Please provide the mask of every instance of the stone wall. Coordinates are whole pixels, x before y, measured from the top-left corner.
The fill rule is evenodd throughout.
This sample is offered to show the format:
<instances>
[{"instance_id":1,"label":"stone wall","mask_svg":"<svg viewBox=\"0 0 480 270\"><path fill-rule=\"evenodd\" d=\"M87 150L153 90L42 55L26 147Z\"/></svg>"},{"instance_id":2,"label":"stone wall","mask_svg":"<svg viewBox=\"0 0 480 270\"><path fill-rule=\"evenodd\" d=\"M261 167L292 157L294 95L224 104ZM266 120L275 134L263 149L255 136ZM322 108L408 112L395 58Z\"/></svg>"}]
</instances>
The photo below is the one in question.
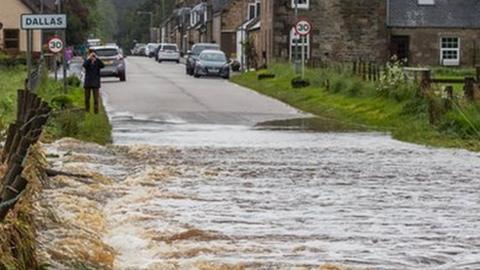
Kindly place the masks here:
<instances>
[{"instance_id":1,"label":"stone wall","mask_svg":"<svg viewBox=\"0 0 480 270\"><path fill-rule=\"evenodd\" d=\"M480 29L457 29L453 28L449 29L443 28L391 28L391 35L409 36L410 40L409 53L409 65L414 66L420 65L424 66L429 65L440 65L440 43L442 37L458 37L460 40L460 66L473 66L479 63L480 53Z\"/></svg>"},{"instance_id":2,"label":"stone wall","mask_svg":"<svg viewBox=\"0 0 480 270\"><path fill-rule=\"evenodd\" d=\"M311 57L324 60L349 61L360 58L371 61L383 62L387 59L388 53L386 19L386 0L320 0L318 1L310 1L310 8L307 10L299 9L299 15L310 20L314 26L311 36ZM291 6L291 0L266 0L264 4L265 8L262 20L262 32L267 35L266 47L273 47L272 51L267 52L267 56L275 58L289 59L290 53L290 31L295 22L294 12ZM274 36L269 38L269 34Z\"/></svg>"}]
</instances>

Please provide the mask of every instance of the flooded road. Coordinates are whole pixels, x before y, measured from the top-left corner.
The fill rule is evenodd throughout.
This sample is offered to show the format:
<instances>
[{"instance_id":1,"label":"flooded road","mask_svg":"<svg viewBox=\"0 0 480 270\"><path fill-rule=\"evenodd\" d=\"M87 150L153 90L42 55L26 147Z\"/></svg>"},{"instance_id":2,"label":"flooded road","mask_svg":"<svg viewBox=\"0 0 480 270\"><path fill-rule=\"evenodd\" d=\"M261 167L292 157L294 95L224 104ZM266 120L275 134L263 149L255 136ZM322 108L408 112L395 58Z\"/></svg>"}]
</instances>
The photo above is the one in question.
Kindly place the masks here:
<instances>
[{"instance_id":1,"label":"flooded road","mask_svg":"<svg viewBox=\"0 0 480 270\"><path fill-rule=\"evenodd\" d=\"M465 151L434 149L398 142L380 134L345 134L286 131L244 130L243 136L217 137L229 135L227 131L197 131L203 136L198 145L195 140L199 135L191 131L162 132L157 146L131 145L123 136L124 144L94 151L73 145L65 148L78 153L57 164L98 171L114 181L97 191L108 199L99 200L104 218L103 241L115 251L114 269L315 269L327 263L361 269L480 269L480 201L478 196L480 167L478 154ZM98 158L96 152L109 153L110 158Z\"/></svg>"},{"instance_id":2,"label":"flooded road","mask_svg":"<svg viewBox=\"0 0 480 270\"><path fill-rule=\"evenodd\" d=\"M480 155L466 151L430 148L396 141L384 134L359 132L353 133L314 132L306 129L302 121L285 127L257 126L229 121L218 123L219 117L212 122L164 116L160 109L149 117L142 113L128 112L108 105L114 132L115 146L102 147L64 140L48 146L49 153L58 155L50 159L54 168L90 175L89 181L74 177L52 179L56 186L45 194L57 200L56 214L87 236L82 241L83 251L70 248L76 242L67 236L62 240L52 241L53 233L63 235L57 227L51 226L41 233L46 250L65 246L63 253L82 254L82 261L108 269L315 269L327 270L350 269L423 269L427 270L480 269L480 200L478 194L480 187Z\"/></svg>"}]
</instances>

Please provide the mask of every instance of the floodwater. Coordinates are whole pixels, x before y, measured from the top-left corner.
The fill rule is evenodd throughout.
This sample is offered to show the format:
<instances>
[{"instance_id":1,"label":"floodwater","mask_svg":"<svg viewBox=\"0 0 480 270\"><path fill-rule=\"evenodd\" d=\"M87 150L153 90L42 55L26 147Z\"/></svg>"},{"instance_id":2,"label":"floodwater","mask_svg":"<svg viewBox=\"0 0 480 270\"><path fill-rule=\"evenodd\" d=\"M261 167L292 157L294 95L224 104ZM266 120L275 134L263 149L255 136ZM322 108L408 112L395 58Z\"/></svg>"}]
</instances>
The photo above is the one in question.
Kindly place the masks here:
<instances>
[{"instance_id":1,"label":"floodwater","mask_svg":"<svg viewBox=\"0 0 480 270\"><path fill-rule=\"evenodd\" d=\"M63 201L56 211L73 223L79 215L95 217L88 226L95 238L102 243L103 258L81 257L91 262L103 260L107 268L120 269L390 269L480 269L480 161L480 154L465 151L431 148L399 142L384 134L314 132L295 128L271 129L263 127L192 125L176 121L157 121L138 119L124 114L113 117L115 145L105 148L93 145L83 145L71 140L61 141L48 146L49 152L59 154L50 160L55 168L87 173L97 171L106 179L101 183L87 183L88 189L79 188L81 183L57 185L51 195L60 198L76 192L90 195L80 207L89 206L94 210L86 213ZM44 242L50 241L48 232L43 232ZM84 249L101 246L94 243Z\"/></svg>"}]
</instances>

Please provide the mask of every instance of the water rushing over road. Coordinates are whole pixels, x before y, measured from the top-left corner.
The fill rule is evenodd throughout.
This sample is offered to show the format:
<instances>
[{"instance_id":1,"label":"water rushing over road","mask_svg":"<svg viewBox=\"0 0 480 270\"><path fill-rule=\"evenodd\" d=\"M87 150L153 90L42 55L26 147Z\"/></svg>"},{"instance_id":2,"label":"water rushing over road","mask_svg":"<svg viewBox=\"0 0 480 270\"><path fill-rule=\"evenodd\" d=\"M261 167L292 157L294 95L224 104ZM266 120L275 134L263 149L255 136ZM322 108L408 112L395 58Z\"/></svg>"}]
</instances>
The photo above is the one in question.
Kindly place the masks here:
<instances>
[{"instance_id":1,"label":"water rushing over road","mask_svg":"<svg viewBox=\"0 0 480 270\"><path fill-rule=\"evenodd\" d=\"M52 187L43 192L44 228L40 233L42 250L50 256L53 266L65 265L65 258L75 257L84 265L105 269L263 269L307 269L338 270L339 264L356 269L390 269L455 270L480 269L480 200L478 194L480 187L480 154L465 151L428 148L396 141L383 134L359 133L328 133L305 131L303 121L290 121L300 126L254 126L258 122L306 117L305 114L274 100L222 80L197 80L184 75L184 66L158 64L145 58L129 57L127 83L108 82L104 86L107 109L113 125L115 146L103 147L65 140L49 145L48 151L60 155L50 159L54 168L89 175L86 179L75 177L58 177L51 179ZM343 130L338 124L322 122L319 126ZM67 226L58 226L58 220L66 221Z\"/></svg>"},{"instance_id":2,"label":"water rushing over road","mask_svg":"<svg viewBox=\"0 0 480 270\"><path fill-rule=\"evenodd\" d=\"M480 202L478 198L480 165L480 155L460 150L432 149L396 141L379 134L343 134L288 131L245 130L224 140L226 129L200 129L184 126L161 134L153 147L128 145L113 147L115 164L97 159L92 163L85 163L85 167L94 168L115 179L115 183L108 187L109 198L103 205L106 229L103 240L117 252L115 263L117 269L314 269L327 262L362 269L480 269ZM122 130L116 137L127 145L127 137ZM194 143L201 133L201 145Z\"/></svg>"}]
</instances>

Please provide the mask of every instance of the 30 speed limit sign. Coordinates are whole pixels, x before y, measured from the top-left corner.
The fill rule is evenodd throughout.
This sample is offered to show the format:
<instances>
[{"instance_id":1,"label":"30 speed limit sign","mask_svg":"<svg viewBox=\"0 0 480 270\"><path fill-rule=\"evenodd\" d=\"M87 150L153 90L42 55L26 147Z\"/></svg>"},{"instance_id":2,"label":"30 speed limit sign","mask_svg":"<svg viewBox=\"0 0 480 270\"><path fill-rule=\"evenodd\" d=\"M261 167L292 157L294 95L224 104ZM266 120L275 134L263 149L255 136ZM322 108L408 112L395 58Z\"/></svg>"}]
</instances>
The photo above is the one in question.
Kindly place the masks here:
<instances>
[{"instance_id":1,"label":"30 speed limit sign","mask_svg":"<svg viewBox=\"0 0 480 270\"><path fill-rule=\"evenodd\" d=\"M306 19L299 19L295 25L295 32L300 36L305 36L309 35L312 29L312 24Z\"/></svg>"},{"instance_id":2,"label":"30 speed limit sign","mask_svg":"<svg viewBox=\"0 0 480 270\"><path fill-rule=\"evenodd\" d=\"M64 46L64 44L62 40L58 37L52 37L48 42L48 47L50 52L54 53L58 53L62 51Z\"/></svg>"}]
</instances>

